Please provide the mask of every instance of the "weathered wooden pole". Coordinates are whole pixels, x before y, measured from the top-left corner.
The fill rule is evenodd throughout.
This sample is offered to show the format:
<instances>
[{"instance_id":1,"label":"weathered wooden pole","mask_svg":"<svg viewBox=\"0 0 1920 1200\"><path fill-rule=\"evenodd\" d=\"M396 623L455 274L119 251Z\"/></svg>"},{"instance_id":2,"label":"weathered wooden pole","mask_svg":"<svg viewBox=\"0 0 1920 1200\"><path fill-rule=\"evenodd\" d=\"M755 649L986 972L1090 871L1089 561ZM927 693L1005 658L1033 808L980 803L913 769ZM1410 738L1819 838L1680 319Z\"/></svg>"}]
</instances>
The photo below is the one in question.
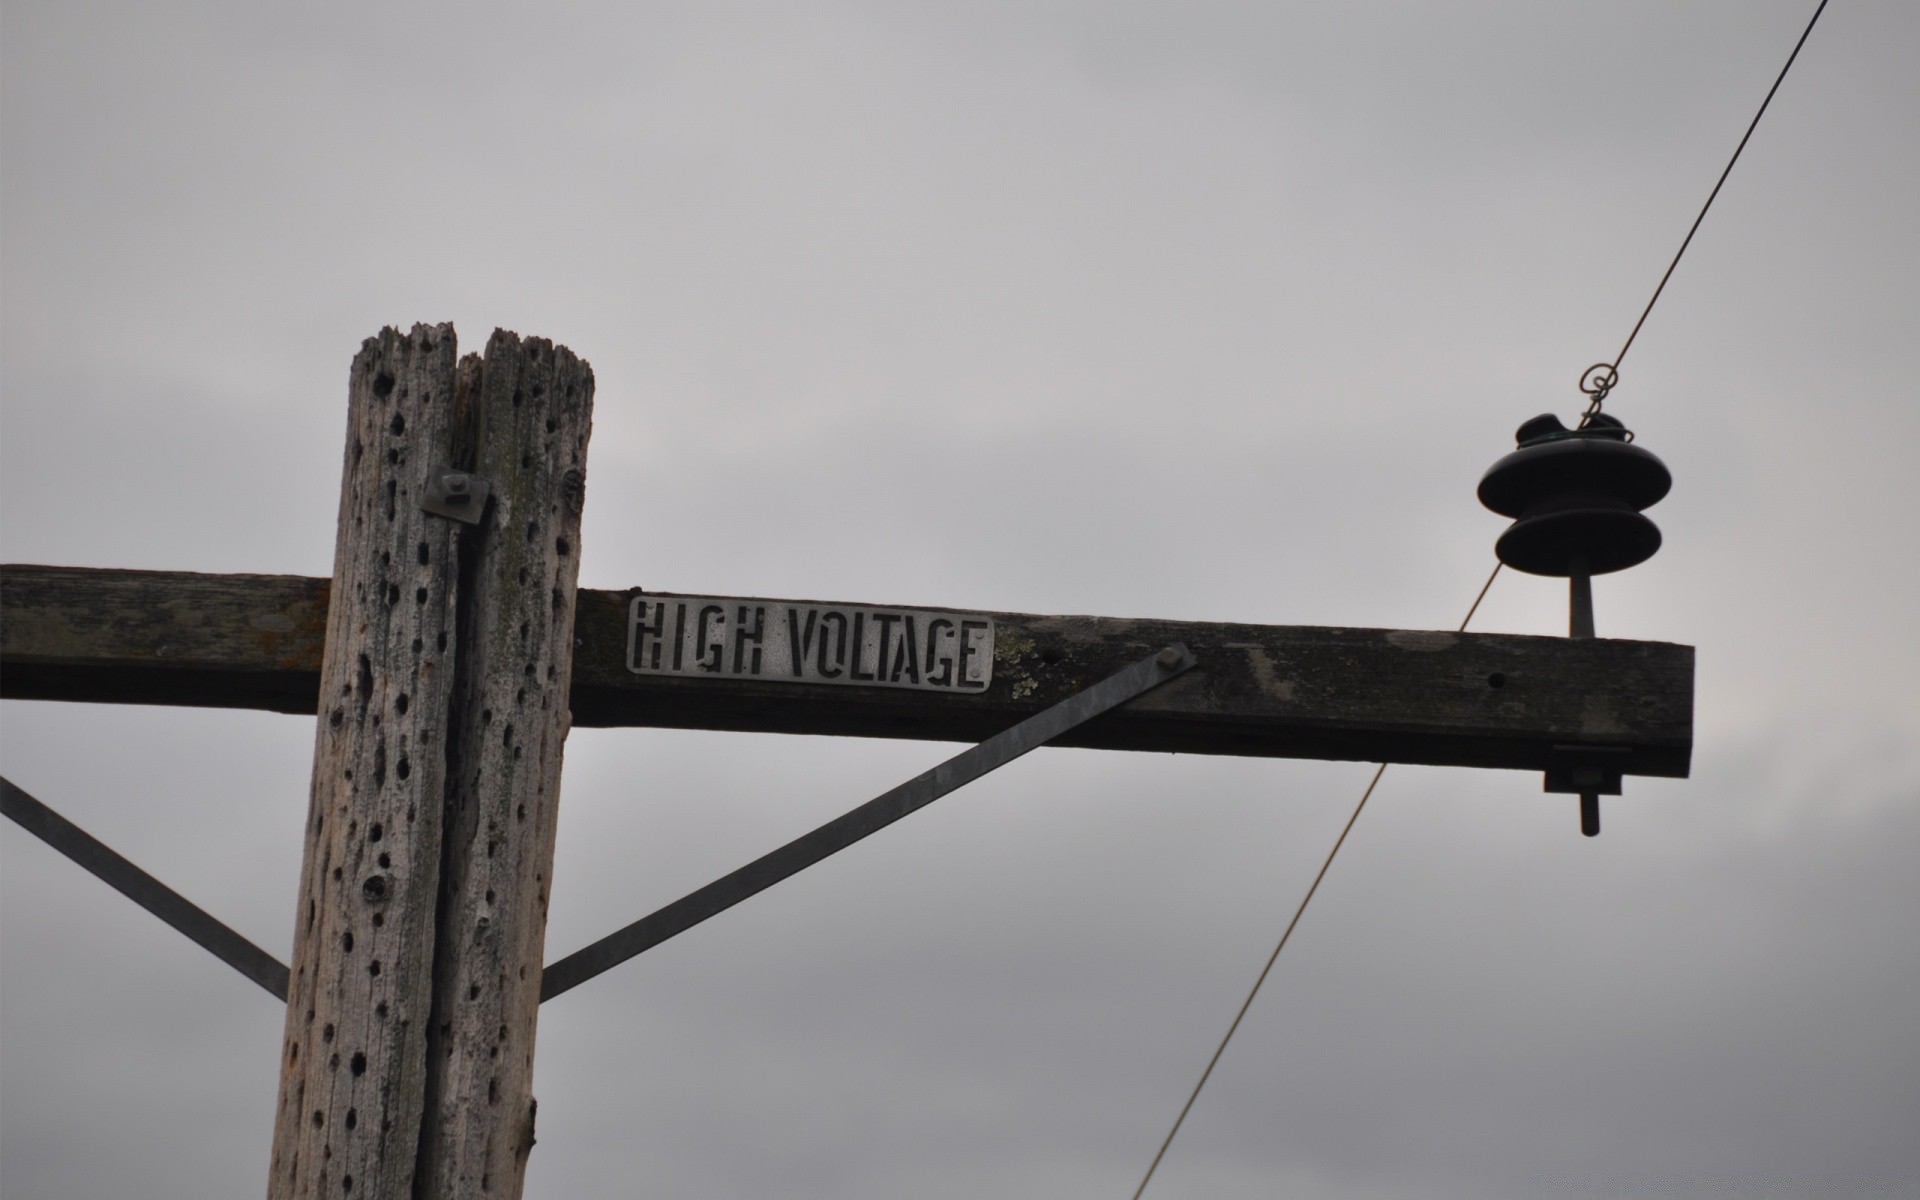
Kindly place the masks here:
<instances>
[{"instance_id":1,"label":"weathered wooden pole","mask_svg":"<svg viewBox=\"0 0 1920 1200\"><path fill-rule=\"evenodd\" d=\"M369 338L351 368L348 436L273 1152L269 1198L519 1196L532 1135L531 1064L568 692L579 524L592 393L591 369L561 347L496 331L485 358L457 362L453 329L443 324ZM422 497L441 468L466 469L493 489L474 526L422 511Z\"/></svg>"}]
</instances>

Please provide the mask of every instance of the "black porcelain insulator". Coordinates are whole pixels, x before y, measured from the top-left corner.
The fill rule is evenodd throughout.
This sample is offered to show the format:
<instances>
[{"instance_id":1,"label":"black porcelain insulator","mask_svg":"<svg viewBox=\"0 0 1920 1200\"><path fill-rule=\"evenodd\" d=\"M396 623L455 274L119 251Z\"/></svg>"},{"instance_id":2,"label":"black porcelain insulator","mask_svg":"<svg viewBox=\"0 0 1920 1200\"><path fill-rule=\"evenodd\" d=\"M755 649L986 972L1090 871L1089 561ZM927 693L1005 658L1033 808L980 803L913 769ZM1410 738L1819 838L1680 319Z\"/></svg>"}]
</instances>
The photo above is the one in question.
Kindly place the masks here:
<instances>
[{"instance_id":1,"label":"black porcelain insulator","mask_svg":"<svg viewBox=\"0 0 1920 1200\"><path fill-rule=\"evenodd\" d=\"M1656 526L1639 511L1663 499L1672 485L1669 471L1654 454L1627 441L1627 430L1604 413L1583 429L1567 430L1550 414L1526 422L1517 434L1520 447L1497 462L1480 482L1479 498L1491 510L1518 519L1496 543L1501 562L1523 572L1551 576L1610 573L1642 563L1659 549L1662 539Z\"/></svg>"}]
</instances>

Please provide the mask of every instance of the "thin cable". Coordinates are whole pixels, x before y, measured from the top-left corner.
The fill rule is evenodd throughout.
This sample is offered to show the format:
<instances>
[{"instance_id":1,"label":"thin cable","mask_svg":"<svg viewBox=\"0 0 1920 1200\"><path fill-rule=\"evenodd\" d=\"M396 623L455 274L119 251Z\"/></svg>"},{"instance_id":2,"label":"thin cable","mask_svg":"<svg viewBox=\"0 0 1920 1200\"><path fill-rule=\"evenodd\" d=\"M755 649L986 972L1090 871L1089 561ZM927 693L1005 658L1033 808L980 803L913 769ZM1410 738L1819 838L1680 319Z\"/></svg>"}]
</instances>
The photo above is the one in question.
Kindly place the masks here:
<instances>
[{"instance_id":1,"label":"thin cable","mask_svg":"<svg viewBox=\"0 0 1920 1200\"><path fill-rule=\"evenodd\" d=\"M1463 633L1472 619L1505 564L1497 561L1492 571L1456 630L1457 633Z\"/></svg>"},{"instance_id":2,"label":"thin cable","mask_svg":"<svg viewBox=\"0 0 1920 1200\"><path fill-rule=\"evenodd\" d=\"M1250 1007L1314 894L1385 771L1387 764L1380 764L1280 939L1191 1093L1133 1196L1133 1200L1139 1200L1227 1046Z\"/></svg>"},{"instance_id":3,"label":"thin cable","mask_svg":"<svg viewBox=\"0 0 1920 1200\"><path fill-rule=\"evenodd\" d=\"M1139 1200L1243 1019L1250 1008L1314 895L1385 772L1388 764L1379 765L1279 940L1189 1096L1133 1195L1132 1200ZM1496 564L1455 632L1464 632L1505 564Z\"/></svg>"},{"instance_id":4,"label":"thin cable","mask_svg":"<svg viewBox=\"0 0 1920 1200\"><path fill-rule=\"evenodd\" d=\"M1596 364L1596 368L1605 368L1594 389L1588 390L1584 381L1596 369L1590 367L1582 385L1594 397L1582 424L1598 412L1608 393L1618 380L1618 369L1678 265L1752 135L1827 5L1827 0L1821 0L1752 120L1670 264L1613 362L1609 364Z\"/></svg>"},{"instance_id":5,"label":"thin cable","mask_svg":"<svg viewBox=\"0 0 1920 1200\"><path fill-rule=\"evenodd\" d=\"M1581 390L1593 398L1580 423L1584 428L1599 411L1607 396L1618 381L1618 369L1657 302L1779 88L1829 2L1821 0L1769 90L1649 300L1612 363L1595 364L1582 375ZM1139 1200L1243 1019L1387 768L1380 764L1286 928L1153 1159L1131 1200ZM1464 632L1501 570L1497 563L1457 629Z\"/></svg>"}]
</instances>

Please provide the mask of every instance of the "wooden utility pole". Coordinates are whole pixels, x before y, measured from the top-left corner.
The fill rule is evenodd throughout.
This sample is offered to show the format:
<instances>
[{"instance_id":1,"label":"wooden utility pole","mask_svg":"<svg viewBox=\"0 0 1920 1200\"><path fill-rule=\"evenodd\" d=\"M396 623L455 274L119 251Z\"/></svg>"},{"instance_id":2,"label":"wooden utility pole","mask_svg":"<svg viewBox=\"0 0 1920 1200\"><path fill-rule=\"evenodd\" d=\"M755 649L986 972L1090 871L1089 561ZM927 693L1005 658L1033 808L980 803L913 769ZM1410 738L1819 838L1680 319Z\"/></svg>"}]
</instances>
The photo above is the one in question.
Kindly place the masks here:
<instances>
[{"instance_id":1,"label":"wooden utility pole","mask_svg":"<svg viewBox=\"0 0 1920 1200\"><path fill-rule=\"evenodd\" d=\"M552 965L544 994L556 996L1041 744L1544 770L1551 789L1613 794L1624 775L1686 776L1692 743L1693 649L1621 640L1044 616L754 598L578 591L579 532L593 389L592 371L565 348L496 331L483 357L458 358L451 325L369 338L353 362L336 557L332 579L6 566L0 597L0 697L257 708L318 716L293 960L287 968L3 778L5 813L288 1002L269 1200L519 1198L535 1131L531 1081L562 756L572 722L972 741L980 745Z\"/></svg>"},{"instance_id":2,"label":"wooden utility pole","mask_svg":"<svg viewBox=\"0 0 1920 1200\"><path fill-rule=\"evenodd\" d=\"M482 359L457 362L453 328L444 324L370 339L353 363L339 531L319 686L319 715L269 1197L518 1197L533 1136L532 1060L562 752L567 728L579 530L593 383L590 369L562 347L497 331ZM473 525L424 511L422 503L448 470L480 520Z\"/></svg>"}]
</instances>

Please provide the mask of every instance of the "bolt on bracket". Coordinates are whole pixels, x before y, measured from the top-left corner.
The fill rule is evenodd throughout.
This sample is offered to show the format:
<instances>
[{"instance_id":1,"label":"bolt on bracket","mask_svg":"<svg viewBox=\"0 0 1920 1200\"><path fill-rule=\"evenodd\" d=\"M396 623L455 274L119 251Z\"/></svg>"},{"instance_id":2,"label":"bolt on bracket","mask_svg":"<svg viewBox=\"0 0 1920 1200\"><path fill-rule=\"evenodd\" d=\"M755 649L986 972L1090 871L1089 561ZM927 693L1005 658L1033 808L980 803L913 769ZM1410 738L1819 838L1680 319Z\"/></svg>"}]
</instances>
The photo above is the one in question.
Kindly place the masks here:
<instances>
[{"instance_id":1,"label":"bolt on bracket","mask_svg":"<svg viewBox=\"0 0 1920 1200\"><path fill-rule=\"evenodd\" d=\"M469 524L478 524L482 518L491 490L488 481L472 474L447 468L434 468L429 472L420 506L424 512Z\"/></svg>"}]
</instances>

